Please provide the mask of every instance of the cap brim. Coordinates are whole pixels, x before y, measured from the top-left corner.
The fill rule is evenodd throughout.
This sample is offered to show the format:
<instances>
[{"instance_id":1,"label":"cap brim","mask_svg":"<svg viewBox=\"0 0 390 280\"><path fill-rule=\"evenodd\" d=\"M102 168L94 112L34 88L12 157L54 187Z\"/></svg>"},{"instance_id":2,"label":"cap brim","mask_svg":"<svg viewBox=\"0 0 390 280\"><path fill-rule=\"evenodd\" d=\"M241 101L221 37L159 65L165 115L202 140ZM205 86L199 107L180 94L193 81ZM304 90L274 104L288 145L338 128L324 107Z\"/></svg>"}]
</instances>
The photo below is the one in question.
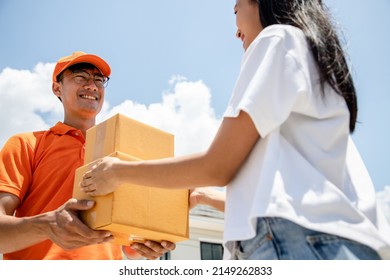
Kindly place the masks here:
<instances>
[{"instance_id":1,"label":"cap brim","mask_svg":"<svg viewBox=\"0 0 390 280\"><path fill-rule=\"evenodd\" d=\"M111 69L107 62L106 62L101 58L98 56L91 54L83 54L69 61L62 61L64 62L58 61L58 62L53 73L53 82L55 82L59 74L71 66L76 64L83 63L88 63L94 65L103 75L108 77L111 73Z\"/></svg>"},{"instance_id":2,"label":"cap brim","mask_svg":"<svg viewBox=\"0 0 390 280\"><path fill-rule=\"evenodd\" d=\"M108 76L110 76L111 72L110 66L102 59L99 57L95 55L90 54L87 54L79 56L68 63L65 66L61 72L67 68L73 65L81 63L88 63L93 65L97 67L103 75Z\"/></svg>"}]
</instances>

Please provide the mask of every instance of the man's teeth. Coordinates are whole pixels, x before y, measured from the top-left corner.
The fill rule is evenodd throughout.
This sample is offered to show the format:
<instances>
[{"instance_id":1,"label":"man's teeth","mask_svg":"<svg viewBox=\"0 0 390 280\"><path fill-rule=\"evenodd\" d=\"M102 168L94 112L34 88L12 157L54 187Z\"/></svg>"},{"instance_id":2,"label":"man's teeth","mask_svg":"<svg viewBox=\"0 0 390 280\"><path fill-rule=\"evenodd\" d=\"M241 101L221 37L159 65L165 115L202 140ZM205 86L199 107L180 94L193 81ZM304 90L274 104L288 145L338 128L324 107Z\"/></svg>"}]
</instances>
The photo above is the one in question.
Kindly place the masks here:
<instances>
[{"instance_id":1,"label":"man's teeth","mask_svg":"<svg viewBox=\"0 0 390 280\"><path fill-rule=\"evenodd\" d=\"M93 100L97 100L97 98L93 96L83 95L80 97L87 99Z\"/></svg>"}]
</instances>

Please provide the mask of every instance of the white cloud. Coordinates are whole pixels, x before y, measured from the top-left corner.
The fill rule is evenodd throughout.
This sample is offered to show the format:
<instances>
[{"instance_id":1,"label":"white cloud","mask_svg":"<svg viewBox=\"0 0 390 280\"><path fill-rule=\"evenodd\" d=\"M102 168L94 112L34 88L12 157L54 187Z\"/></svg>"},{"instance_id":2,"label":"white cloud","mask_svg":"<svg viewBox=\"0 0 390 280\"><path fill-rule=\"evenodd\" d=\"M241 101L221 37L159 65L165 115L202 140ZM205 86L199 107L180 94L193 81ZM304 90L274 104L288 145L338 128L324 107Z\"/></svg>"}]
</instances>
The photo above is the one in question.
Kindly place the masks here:
<instances>
[{"instance_id":1,"label":"white cloud","mask_svg":"<svg viewBox=\"0 0 390 280\"><path fill-rule=\"evenodd\" d=\"M177 76L170 79L171 90L165 92L161 102L148 105L140 104L135 103L129 100L125 101L119 105L102 112L99 121L118 113L122 114L163 130L175 135L175 155L182 155L205 150L211 142L221 121L216 118L214 111L211 107L211 95L210 91L202 81L192 82L188 81L183 77Z\"/></svg>"},{"instance_id":2,"label":"white cloud","mask_svg":"<svg viewBox=\"0 0 390 280\"><path fill-rule=\"evenodd\" d=\"M51 89L51 75L54 65L52 64L43 64L39 63L32 71L26 70L17 70L9 68L5 68L0 74L0 117L1 125L0 142L1 146L12 134L28 131L44 129L51 125L50 121L58 118L62 116L62 107L58 99L54 98Z\"/></svg>"},{"instance_id":3,"label":"white cloud","mask_svg":"<svg viewBox=\"0 0 390 280\"><path fill-rule=\"evenodd\" d=\"M202 151L208 147L216 132L221 119L217 119L211 106L211 94L209 89L202 81L192 82L177 74L169 80L170 89L163 93L161 102L148 105L134 103L129 99L111 109L108 101L104 104L102 112L98 117L99 122L116 113L121 113L140 121L171 133L175 135L175 154L179 155ZM63 120L63 111L62 106L58 99L54 97L51 88L51 75L55 64L50 63L44 64L39 63L33 70L18 70L7 68L0 73L0 120L2 124L2 129L0 135L0 148L11 135L22 132L46 129L58 121Z\"/></svg>"}]
</instances>

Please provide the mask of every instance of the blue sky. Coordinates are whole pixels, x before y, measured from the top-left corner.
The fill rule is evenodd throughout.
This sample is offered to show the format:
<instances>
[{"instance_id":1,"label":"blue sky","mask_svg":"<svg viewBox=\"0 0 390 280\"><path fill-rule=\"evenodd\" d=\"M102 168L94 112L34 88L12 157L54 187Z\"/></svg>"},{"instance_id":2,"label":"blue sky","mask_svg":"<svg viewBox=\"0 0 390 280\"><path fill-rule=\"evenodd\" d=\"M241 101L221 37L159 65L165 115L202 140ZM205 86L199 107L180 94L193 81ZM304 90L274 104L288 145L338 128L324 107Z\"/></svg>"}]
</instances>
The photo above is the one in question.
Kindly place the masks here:
<instances>
[{"instance_id":1,"label":"blue sky","mask_svg":"<svg viewBox=\"0 0 390 280\"><path fill-rule=\"evenodd\" d=\"M46 0L0 0L0 30L1 38L0 67L0 119L2 126L0 145L12 134L52 126L61 116L61 106L51 93L50 75L55 61L60 57L77 50L95 53L106 59L112 67L112 75L107 91L105 109L102 114L107 116L118 111L127 113L177 134L181 153L196 151L205 148L211 139L227 104L238 73L243 52L241 42L235 38L234 0L181 0L147 1L114 0L110 1L90 0L70 0L66 1ZM361 0L326 0L342 30L359 97L359 124L353 137L370 173L378 192L390 183L390 149L389 145L390 95L390 70L388 66L390 61L390 0L376 0L369 2Z\"/></svg>"}]
</instances>

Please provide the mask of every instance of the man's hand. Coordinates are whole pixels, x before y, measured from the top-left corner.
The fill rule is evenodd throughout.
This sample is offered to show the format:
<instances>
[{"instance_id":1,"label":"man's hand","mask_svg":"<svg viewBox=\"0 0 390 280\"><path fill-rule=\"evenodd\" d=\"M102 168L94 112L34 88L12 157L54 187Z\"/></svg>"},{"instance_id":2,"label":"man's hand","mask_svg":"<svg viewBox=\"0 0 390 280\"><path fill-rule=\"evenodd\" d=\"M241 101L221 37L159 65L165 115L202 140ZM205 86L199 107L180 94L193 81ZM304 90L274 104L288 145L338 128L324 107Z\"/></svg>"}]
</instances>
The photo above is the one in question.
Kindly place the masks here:
<instances>
[{"instance_id":1,"label":"man's hand","mask_svg":"<svg viewBox=\"0 0 390 280\"><path fill-rule=\"evenodd\" d=\"M160 243L148 240L144 243L134 243L129 246L122 246L122 250L125 254L127 258L132 259L138 259L142 257L152 260L158 259L166 253L175 249L176 245L174 243L167 241L163 241Z\"/></svg>"},{"instance_id":2,"label":"man's hand","mask_svg":"<svg viewBox=\"0 0 390 280\"><path fill-rule=\"evenodd\" d=\"M112 235L109 231L93 230L83 223L78 217L78 211L83 210L88 210L94 206L94 201L70 199L59 208L51 213L48 233L50 240L66 250L74 249L79 247L111 241L113 239Z\"/></svg>"}]
</instances>

